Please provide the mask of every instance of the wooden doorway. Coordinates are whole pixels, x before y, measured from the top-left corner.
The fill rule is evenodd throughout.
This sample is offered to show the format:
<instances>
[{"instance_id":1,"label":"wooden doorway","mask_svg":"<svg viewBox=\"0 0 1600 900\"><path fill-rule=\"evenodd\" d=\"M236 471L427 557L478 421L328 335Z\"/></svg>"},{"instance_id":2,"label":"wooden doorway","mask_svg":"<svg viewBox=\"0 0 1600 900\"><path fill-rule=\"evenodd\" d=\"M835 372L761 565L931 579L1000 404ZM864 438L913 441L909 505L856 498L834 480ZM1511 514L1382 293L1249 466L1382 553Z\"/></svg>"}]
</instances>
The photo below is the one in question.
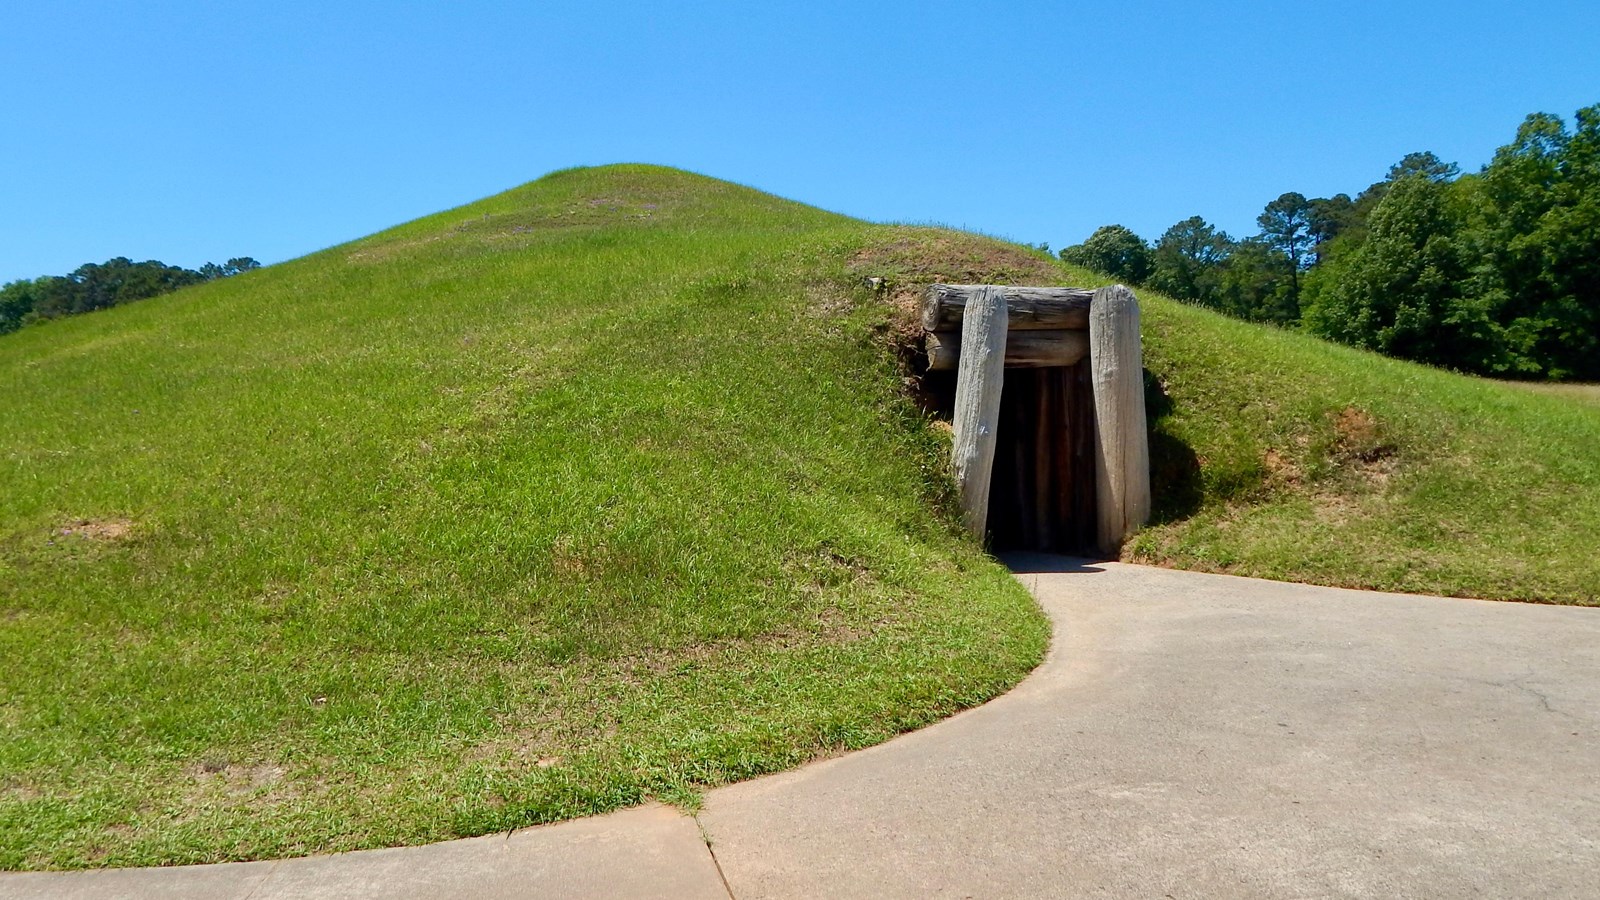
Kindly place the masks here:
<instances>
[{"instance_id":1,"label":"wooden doorway","mask_svg":"<svg viewBox=\"0 0 1600 900\"><path fill-rule=\"evenodd\" d=\"M988 526L993 550L1015 550L1076 554L1096 552L1096 507L1094 405L1087 361L1069 366L1007 369L1001 401L989 502Z\"/></svg>"},{"instance_id":2,"label":"wooden doorway","mask_svg":"<svg viewBox=\"0 0 1600 900\"><path fill-rule=\"evenodd\" d=\"M1150 475L1138 304L1134 294L1121 284L1098 289L934 284L926 293L921 311L927 372L954 371L951 463L968 532L998 548L1072 552L1090 546L1115 557L1125 540L1149 519ZM1084 540L1085 530L1092 527L1093 540Z\"/></svg>"}]
</instances>

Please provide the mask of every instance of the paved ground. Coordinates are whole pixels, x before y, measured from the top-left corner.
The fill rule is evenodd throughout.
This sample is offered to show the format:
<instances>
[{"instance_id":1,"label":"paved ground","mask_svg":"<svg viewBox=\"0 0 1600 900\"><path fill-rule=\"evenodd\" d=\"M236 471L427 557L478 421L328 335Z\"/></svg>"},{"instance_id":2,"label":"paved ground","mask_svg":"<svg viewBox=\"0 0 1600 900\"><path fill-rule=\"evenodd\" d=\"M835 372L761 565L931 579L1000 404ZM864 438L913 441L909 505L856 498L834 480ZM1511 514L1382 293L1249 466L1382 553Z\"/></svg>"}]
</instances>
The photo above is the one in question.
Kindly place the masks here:
<instances>
[{"instance_id":1,"label":"paved ground","mask_svg":"<svg viewBox=\"0 0 1600 900\"><path fill-rule=\"evenodd\" d=\"M695 821L668 807L651 806L557 825L440 844L268 862L86 872L0 875L0 898L22 900L295 900L310 898L460 898L464 900L506 900L532 897L729 898Z\"/></svg>"},{"instance_id":2,"label":"paved ground","mask_svg":"<svg viewBox=\"0 0 1600 900\"><path fill-rule=\"evenodd\" d=\"M419 897L604 896L634 897L1073 896L1146 897L1464 896L1585 897L1600 895L1600 611L1374 594L1037 556L1012 562L1057 625L1051 658L1017 690L988 705L871 750L710 793L698 820L656 806L578 822L429 847L267 863L162 870L0 876L0 897Z\"/></svg>"}]
</instances>

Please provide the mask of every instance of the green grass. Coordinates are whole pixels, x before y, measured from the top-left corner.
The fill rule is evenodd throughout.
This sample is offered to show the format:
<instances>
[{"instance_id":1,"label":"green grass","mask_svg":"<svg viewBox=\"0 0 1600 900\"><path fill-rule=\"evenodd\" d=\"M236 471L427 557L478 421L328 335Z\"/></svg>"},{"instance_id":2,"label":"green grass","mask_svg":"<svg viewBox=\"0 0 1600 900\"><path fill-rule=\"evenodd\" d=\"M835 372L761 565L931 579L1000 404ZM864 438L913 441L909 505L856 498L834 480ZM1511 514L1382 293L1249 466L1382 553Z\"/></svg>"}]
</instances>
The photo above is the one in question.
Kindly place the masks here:
<instances>
[{"instance_id":1,"label":"green grass","mask_svg":"<svg viewBox=\"0 0 1600 900\"><path fill-rule=\"evenodd\" d=\"M421 842L598 812L654 798L692 804L698 789L880 741L996 695L1041 659L1048 627L1024 591L955 527L939 436L909 403L876 329L886 317L846 266L872 227L742 188L655 167L565 171L509 193L280 266L150 301L22 331L0 347L0 726L0 868L48 868L218 861Z\"/></svg>"},{"instance_id":2,"label":"green grass","mask_svg":"<svg viewBox=\"0 0 1600 900\"><path fill-rule=\"evenodd\" d=\"M1125 550L1125 558L1164 565L1342 586L1458 596L1593 605L1600 602L1600 558L1594 553L1600 529L1600 405L1579 389L1544 390L1458 375L1237 321L1151 295L1143 298L1146 362L1167 397L1153 389L1158 519Z\"/></svg>"},{"instance_id":3,"label":"green grass","mask_svg":"<svg viewBox=\"0 0 1600 900\"><path fill-rule=\"evenodd\" d=\"M562 172L499 196L277 267L0 338L0 726L0 868L54 868L218 861L423 842L603 811L653 798L693 806L701 789L876 742L994 696L1021 678L1043 655L1047 623L1016 583L959 532L938 429L908 401L891 345L907 339L903 310L927 281L1097 283L1026 249L954 231L865 224L735 186L661 168L623 166ZM1600 531L1600 405L1413 366L1242 323L1143 293L1158 518L1125 552L1137 561L1352 586L1579 604L1600 597L1592 536ZM888 302L860 285L864 274L889 278Z\"/></svg>"},{"instance_id":4,"label":"green grass","mask_svg":"<svg viewBox=\"0 0 1600 900\"><path fill-rule=\"evenodd\" d=\"M1600 406L1600 384L1584 383L1528 382L1505 382L1519 388L1568 398L1578 402Z\"/></svg>"}]
</instances>

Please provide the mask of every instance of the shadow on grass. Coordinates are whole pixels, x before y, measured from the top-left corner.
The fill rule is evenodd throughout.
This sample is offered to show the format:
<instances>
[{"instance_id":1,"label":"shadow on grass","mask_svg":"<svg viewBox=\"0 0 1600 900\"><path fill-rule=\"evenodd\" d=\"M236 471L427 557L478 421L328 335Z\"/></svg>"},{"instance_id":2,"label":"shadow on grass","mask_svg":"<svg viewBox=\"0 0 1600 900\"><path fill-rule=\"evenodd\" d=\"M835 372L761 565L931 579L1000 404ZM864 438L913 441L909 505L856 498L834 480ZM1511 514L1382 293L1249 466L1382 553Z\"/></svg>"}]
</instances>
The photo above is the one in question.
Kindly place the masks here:
<instances>
[{"instance_id":1,"label":"shadow on grass","mask_svg":"<svg viewBox=\"0 0 1600 900\"><path fill-rule=\"evenodd\" d=\"M1165 429L1174 410L1174 403L1161 381L1150 370L1144 369L1144 379L1146 412L1149 425L1149 458L1151 470L1151 494L1152 504L1150 524L1162 524L1188 518L1200 509L1203 499L1201 466L1197 454L1189 444Z\"/></svg>"}]
</instances>

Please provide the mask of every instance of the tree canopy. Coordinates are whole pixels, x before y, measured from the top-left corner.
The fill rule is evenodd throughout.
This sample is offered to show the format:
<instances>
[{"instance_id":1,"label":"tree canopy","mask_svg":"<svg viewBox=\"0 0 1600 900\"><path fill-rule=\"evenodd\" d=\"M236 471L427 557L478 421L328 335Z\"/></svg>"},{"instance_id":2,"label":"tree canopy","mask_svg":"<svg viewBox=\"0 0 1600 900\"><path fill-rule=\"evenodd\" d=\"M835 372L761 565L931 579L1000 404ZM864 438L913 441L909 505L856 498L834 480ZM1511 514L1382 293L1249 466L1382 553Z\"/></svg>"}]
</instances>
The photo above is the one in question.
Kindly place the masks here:
<instances>
[{"instance_id":1,"label":"tree canopy","mask_svg":"<svg viewBox=\"0 0 1600 900\"><path fill-rule=\"evenodd\" d=\"M1097 270L1131 283L1141 283L1149 276L1151 268L1151 251L1148 245L1131 230L1121 225L1107 225L1098 229L1082 244L1064 248L1059 254L1063 260Z\"/></svg>"},{"instance_id":2,"label":"tree canopy","mask_svg":"<svg viewBox=\"0 0 1600 900\"><path fill-rule=\"evenodd\" d=\"M186 286L231 276L261 267L257 261L249 257L236 257L220 265L208 262L198 270L191 270L153 260L135 262L125 257L117 257L102 263L87 263L65 275L18 280L0 287L0 334L5 334L31 322L94 311L167 293Z\"/></svg>"},{"instance_id":3,"label":"tree canopy","mask_svg":"<svg viewBox=\"0 0 1600 900\"><path fill-rule=\"evenodd\" d=\"M1061 258L1242 318L1273 323L1403 358L1485 375L1600 380L1600 104L1578 110L1571 129L1558 115L1531 114L1479 172L1468 174L1429 151L1409 153L1389 168L1384 178L1355 195L1309 198L1291 190L1267 204L1257 219L1258 234L1236 241L1197 216L1182 220L1150 246L1123 226L1105 226L1084 243L1063 249Z\"/></svg>"}]
</instances>

